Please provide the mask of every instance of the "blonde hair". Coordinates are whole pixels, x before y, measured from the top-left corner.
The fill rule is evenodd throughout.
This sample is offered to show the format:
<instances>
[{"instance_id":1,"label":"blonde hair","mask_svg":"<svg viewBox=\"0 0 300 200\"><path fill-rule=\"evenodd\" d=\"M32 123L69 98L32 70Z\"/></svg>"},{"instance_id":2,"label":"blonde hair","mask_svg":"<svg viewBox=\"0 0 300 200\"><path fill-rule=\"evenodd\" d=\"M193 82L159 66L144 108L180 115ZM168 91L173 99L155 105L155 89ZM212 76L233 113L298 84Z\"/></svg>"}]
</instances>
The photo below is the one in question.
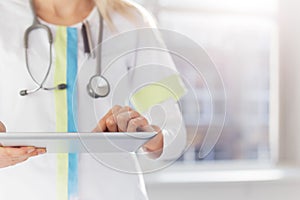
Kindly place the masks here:
<instances>
[{"instance_id":1,"label":"blonde hair","mask_svg":"<svg viewBox=\"0 0 300 200\"><path fill-rule=\"evenodd\" d=\"M115 30L116 27L114 26L113 22L109 13L112 11L118 12L119 13L125 17L126 17L134 22L137 22L136 15L136 13L140 13L144 20L146 22L152 27L156 27L155 23L156 24L153 17L141 6L140 5L129 0L93 0L99 9L101 13L101 14L108 25L111 29Z\"/></svg>"}]
</instances>

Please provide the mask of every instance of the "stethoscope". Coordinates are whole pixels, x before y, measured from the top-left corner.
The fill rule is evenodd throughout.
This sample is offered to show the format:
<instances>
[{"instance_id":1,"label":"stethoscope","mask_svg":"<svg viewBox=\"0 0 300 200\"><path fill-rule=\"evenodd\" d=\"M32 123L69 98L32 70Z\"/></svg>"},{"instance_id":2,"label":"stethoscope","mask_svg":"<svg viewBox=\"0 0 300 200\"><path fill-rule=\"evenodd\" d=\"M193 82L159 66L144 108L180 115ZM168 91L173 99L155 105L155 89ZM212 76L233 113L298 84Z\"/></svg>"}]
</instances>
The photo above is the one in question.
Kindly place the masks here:
<instances>
[{"instance_id":1,"label":"stethoscope","mask_svg":"<svg viewBox=\"0 0 300 200\"><path fill-rule=\"evenodd\" d=\"M54 87L45 87L44 85L49 76L52 64L53 57L52 53L53 37L51 30L48 26L40 23L37 16L34 5L33 0L30 0L31 9L34 17L32 25L25 31L24 38L25 55L26 65L27 70L30 76L37 86L35 89L29 90L24 90L20 91L20 96L25 96L36 93L41 90L51 91L54 90L64 90L68 88L67 84L62 83ZM45 75L42 81L38 82L34 77L30 69L29 64L28 52L29 46L29 34L38 29L46 31L48 37L49 49L49 61L47 70ZM99 11L100 21L100 29L98 39L98 43L99 47L97 48L96 57L97 66L95 75L91 77L87 86L87 91L89 95L93 98L107 97L110 92L110 85L107 79L103 76L101 71L102 67L101 59L102 55L102 49L101 44L103 40L103 34L104 30L103 23L103 18ZM93 52L91 48L91 44L90 29L88 23L84 23L84 29L83 34L85 42L85 50L86 46L90 46L88 51L92 57L94 57Z\"/></svg>"}]
</instances>

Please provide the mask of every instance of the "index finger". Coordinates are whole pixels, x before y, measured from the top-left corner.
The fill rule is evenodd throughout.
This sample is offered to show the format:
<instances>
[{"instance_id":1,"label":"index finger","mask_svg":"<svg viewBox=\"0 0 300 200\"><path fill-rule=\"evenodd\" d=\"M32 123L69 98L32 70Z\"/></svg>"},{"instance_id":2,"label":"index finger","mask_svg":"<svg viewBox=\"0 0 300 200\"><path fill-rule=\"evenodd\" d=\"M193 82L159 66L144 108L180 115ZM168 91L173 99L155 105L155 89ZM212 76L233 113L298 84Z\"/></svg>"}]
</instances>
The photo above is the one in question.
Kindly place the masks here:
<instances>
[{"instance_id":1,"label":"index finger","mask_svg":"<svg viewBox=\"0 0 300 200\"><path fill-rule=\"evenodd\" d=\"M115 106L109 110L105 116L101 119L97 125L97 127L92 131L95 132L103 132L107 130L107 126L106 123L107 119L113 116L116 111L122 108L121 106L117 105Z\"/></svg>"},{"instance_id":2,"label":"index finger","mask_svg":"<svg viewBox=\"0 0 300 200\"><path fill-rule=\"evenodd\" d=\"M22 156L28 154L29 154L35 151L37 149L34 147L2 147L3 149L8 155L13 156Z\"/></svg>"}]
</instances>

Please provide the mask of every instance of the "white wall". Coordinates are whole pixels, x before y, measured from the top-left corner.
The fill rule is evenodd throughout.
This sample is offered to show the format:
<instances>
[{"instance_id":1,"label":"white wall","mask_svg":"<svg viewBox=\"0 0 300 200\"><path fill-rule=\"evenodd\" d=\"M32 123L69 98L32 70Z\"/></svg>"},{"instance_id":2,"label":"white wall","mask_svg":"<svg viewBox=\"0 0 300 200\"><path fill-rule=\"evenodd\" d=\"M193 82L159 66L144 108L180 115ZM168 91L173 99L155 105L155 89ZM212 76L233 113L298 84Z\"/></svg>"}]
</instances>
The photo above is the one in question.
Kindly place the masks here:
<instances>
[{"instance_id":1,"label":"white wall","mask_svg":"<svg viewBox=\"0 0 300 200\"><path fill-rule=\"evenodd\" d=\"M213 200L299 200L299 192L300 184L290 183L287 182L283 183L270 183L266 182L264 183L245 183L209 184L196 184L174 185L157 185L148 187L149 195L150 200Z\"/></svg>"},{"instance_id":2,"label":"white wall","mask_svg":"<svg viewBox=\"0 0 300 200\"><path fill-rule=\"evenodd\" d=\"M246 163L236 163L235 165L222 163L218 165L210 164L206 164L202 167L195 165L179 170L173 167L155 174L145 175L150 200L157 200L161 199L166 200L173 200L186 199L191 200L195 199L216 200L222 199L223 200L298 200L300 192L300 169L287 167L275 167L264 164Z\"/></svg>"},{"instance_id":3,"label":"white wall","mask_svg":"<svg viewBox=\"0 0 300 200\"><path fill-rule=\"evenodd\" d=\"M280 157L283 162L293 162L299 164L300 162L300 90L300 0L280 0L279 8L280 38L280 145Z\"/></svg>"}]
</instances>

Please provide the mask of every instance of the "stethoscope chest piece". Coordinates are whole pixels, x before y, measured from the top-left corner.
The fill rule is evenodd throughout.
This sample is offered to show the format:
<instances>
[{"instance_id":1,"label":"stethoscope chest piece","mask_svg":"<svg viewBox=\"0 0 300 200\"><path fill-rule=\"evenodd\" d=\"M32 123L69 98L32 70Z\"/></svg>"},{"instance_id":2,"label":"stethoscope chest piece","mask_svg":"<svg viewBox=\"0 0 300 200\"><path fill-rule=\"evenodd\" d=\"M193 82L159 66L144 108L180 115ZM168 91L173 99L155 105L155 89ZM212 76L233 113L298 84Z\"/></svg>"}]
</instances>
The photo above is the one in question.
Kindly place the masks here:
<instances>
[{"instance_id":1,"label":"stethoscope chest piece","mask_svg":"<svg viewBox=\"0 0 300 200\"><path fill-rule=\"evenodd\" d=\"M90 80L88 85L87 86L87 90L89 95L93 98L101 98L106 97L109 95L110 91L110 85L107 79L104 77L100 75L94 75Z\"/></svg>"}]
</instances>

